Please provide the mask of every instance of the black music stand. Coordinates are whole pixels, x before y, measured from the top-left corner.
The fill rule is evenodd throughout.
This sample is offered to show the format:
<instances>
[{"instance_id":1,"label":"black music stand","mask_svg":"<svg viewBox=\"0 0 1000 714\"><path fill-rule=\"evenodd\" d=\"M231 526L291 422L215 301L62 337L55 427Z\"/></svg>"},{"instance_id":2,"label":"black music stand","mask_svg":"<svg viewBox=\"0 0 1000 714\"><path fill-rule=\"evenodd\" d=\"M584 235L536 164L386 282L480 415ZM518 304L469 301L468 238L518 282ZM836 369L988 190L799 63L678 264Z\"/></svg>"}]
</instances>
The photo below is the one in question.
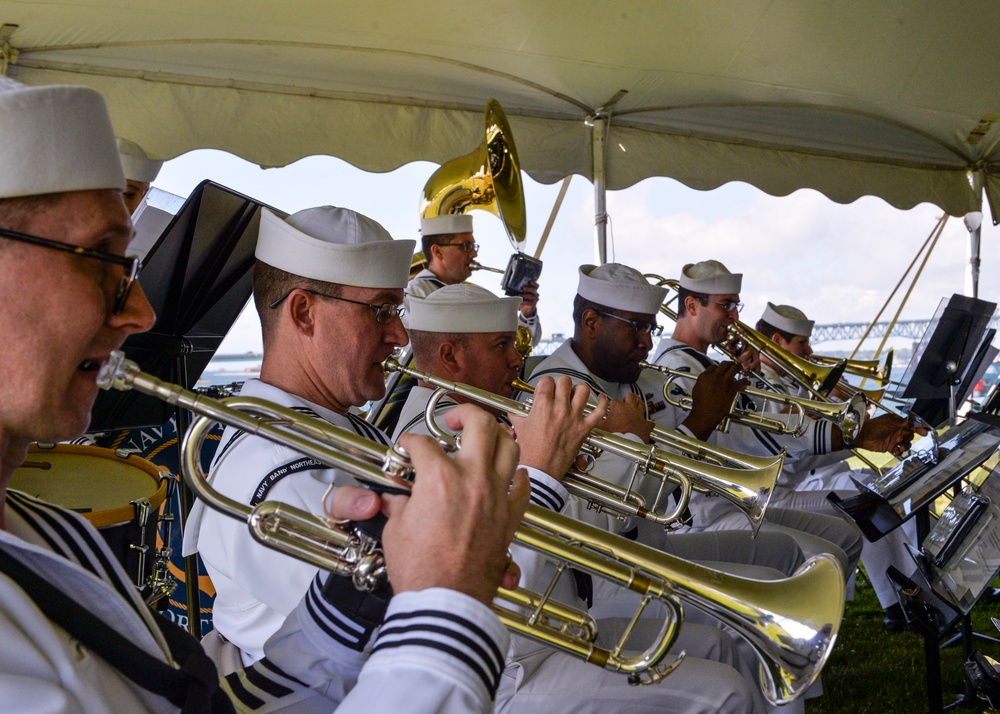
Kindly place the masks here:
<instances>
[{"instance_id":1,"label":"black music stand","mask_svg":"<svg viewBox=\"0 0 1000 714\"><path fill-rule=\"evenodd\" d=\"M949 299L941 301L934 318L928 327L909 364L899 387L895 391L894 396L903 400L915 399L911 410L936 427L955 415L958 398L964 399L974 384L972 377L979 369L995 332L987 329L998 304L956 294ZM964 393L958 388L966 383L969 389Z\"/></svg>"},{"instance_id":2,"label":"black music stand","mask_svg":"<svg viewBox=\"0 0 1000 714\"><path fill-rule=\"evenodd\" d=\"M186 388L192 388L252 294L251 276L262 203L209 181L205 181L197 186L145 258L140 282L157 315L156 323L149 332L129 336L123 347L127 357L139 364L143 371ZM99 395L92 414L91 431L101 431L158 426L170 419L171 407L158 399L131 392L106 392Z\"/></svg>"},{"instance_id":3,"label":"black music stand","mask_svg":"<svg viewBox=\"0 0 1000 714\"><path fill-rule=\"evenodd\" d=\"M206 180L197 186L144 258L140 282L158 317L150 332L128 336L122 349L144 372L191 390L252 294L252 270L262 207L267 207L283 218L287 214L215 183ZM91 427L94 432L160 426L175 412L178 449L188 426L187 413L157 399L133 391L100 393L93 409ZM185 559L189 630L198 638L201 634L197 564L193 557ZM191 506L191 493L182 482L179 492L182 529Z\"/></svg>"},{"instance_id":4,"label":"black music stand","mask_svg":"<svg viewBox=\"0 0 1000 714\"><path fill-rule=\"evenodd\" d=\"M939 649L960 641L963 648L963 661L968 660L972 650L974 637L999 642L993 638L973 632L970 614L1000 569L1000 476L994 455L992 470L979 486L960 492L942 514L934 528L921 542L919 551L910 548L919 570L907 579L892 567L889 575L907 619L916 631L924 637L929 707L931 712L943 711ZM965 691L955 703L975 702L975 691L967 680ZM940 641L960 623L959 632L940 646Z\"/></svg>"}]
</instances>

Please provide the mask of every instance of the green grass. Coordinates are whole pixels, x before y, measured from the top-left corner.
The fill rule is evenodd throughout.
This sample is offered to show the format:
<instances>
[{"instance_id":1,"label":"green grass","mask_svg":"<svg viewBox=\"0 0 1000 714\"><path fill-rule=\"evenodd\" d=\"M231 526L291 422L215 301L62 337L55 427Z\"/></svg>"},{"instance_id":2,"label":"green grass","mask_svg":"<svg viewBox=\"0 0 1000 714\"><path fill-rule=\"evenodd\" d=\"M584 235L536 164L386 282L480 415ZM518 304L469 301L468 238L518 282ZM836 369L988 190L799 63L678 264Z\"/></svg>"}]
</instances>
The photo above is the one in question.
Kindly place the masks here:
<instances>
[{"instance_id":1,"label":"green grass","mask_svg":"<svg viewBox=\"0 0 1000 714\"><path fill-rule=\"evenodd\" d=\"M823 696L806 701L806 714L911 714L928 711L924 641L922 636L909 632L891 634L885 631L882 624L883 612L870 586L859 577L854 602L848 603L843 625L833 652L823 672ZM945 706L956 700L957 695L964 691L962 646L957 645L940 651L943 700ZM980 603L973 611L973 631L993 637L1000 637L999 633L989 620L990 616L1000 617L1000 603ZM974 647L995 658L1000 658L1000 644L976 641ZM987 707L981 703L972 708L955 710L981 712Z\"/></svg>"}]
</instances>

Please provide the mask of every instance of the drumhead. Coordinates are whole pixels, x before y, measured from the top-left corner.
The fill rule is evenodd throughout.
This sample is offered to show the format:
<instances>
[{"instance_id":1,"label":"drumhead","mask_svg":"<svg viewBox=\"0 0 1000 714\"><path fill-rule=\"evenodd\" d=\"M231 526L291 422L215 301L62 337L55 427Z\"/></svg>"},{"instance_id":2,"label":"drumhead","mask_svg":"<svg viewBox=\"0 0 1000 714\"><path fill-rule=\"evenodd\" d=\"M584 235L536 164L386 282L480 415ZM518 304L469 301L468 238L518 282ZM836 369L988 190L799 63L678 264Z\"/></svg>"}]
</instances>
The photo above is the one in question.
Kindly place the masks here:
<instances>
[{"instance_id":1,"label":"drumhead","mask_svg":"<svg viewBox=\"0 0 1000 714\"><path fill-rule=\"evenodd\" d=\"M10 483L10 487L47 501L78 512L98 528L134 520L136 512L130 502L147 497L155 511L164 501L166 490L166 481L161 482L158 468L150 462L135 455L94 446L61 444L51 447L30 446L26 460L15 472Z\"/></svg>"}]
</instances>

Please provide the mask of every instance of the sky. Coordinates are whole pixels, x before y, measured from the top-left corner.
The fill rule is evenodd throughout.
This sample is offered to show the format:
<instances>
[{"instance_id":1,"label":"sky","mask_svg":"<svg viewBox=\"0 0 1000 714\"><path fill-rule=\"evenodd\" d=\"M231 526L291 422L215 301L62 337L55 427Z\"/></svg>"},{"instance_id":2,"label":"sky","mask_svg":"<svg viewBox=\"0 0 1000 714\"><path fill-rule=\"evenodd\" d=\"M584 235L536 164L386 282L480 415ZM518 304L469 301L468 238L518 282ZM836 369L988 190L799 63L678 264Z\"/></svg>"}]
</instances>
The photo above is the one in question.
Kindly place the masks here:
<instances>
[{"instance_id":1,"label":"sky","mask_svg":"<svg viewBox=\"0 0 1000 714\"><path fill-rule=\"evenodd\" d=\"M873 319L941 217L941 210L927 203L903 212L871 196L843 206L811 190L801 190L784 197L772 197L746 184L734 182L710 191L697 191L671 179L653 177L622 191L608 192L609 235L608 259L669 278L677 278L684 264L712 258L722 261L731 271L744 273L741 320L754 325L768 302L796 305L819 324L842 322L866 323ZM437 165L418 161L386 174L367 173L333 157L309 157L280 169L263 169L224 152L202 150L166 162L153 186L185 198L202 180L209 179L288 213L318 205L336 205L354 209L380 222L394 237L419 239L419 203L423 187ZM578 265L596 263L594 233L594 192L590 182L576 175L572 181L542 253L539 312L545 334L572 334L571 305L578 279ZM950 218L899 319L929 319L942 299L965 291L969 235L960 218ZM472 211L481 264L503 269L513 251L499 219L485 210ZM524 175L528 230L524 251L534 255L556 199L560 185L541 185ZM1000 232L986 216L982 230L980 297L995 302L1000 271ZM243 314L219 350L220 355L261 350L259 327L252 307ZM498 293L500 274L476 272L471 280ZM889 320L912 281L911 274L881 320ZM670 333L669 319L661 315L660 322Z\"/></svg>"}]
</instances>

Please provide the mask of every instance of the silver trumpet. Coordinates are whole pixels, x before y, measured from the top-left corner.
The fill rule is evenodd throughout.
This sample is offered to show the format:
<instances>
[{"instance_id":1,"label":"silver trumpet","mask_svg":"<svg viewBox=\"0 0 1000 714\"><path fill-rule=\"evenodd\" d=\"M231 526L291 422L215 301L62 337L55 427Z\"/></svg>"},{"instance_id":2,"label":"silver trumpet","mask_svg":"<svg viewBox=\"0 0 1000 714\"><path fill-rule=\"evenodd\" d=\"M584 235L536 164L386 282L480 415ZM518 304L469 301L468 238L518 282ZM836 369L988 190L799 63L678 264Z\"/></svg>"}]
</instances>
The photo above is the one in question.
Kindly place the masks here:
<instances>
[{"instance_id":1,"label":"silver trumpet","mask_svg":"<svg viewBox=\"0 0 1000 714\"><path fill-rule=\"evenodd\" d=\"M499 591L495 610L506 627L603 667L628 674L631 683L657 682L677 665L677 661L660 665L681 624L684 603L702 610L731 626L752 645L760 661L761 686L766 697L774 703L790 702L806 691L819 675L835 643L843 615L844 576L835 559L825 555L810 559L789 578L769 582L742 578L700 566L531 505L514 540L561 563L558 572L572 566L608 579L644 596L632 622L638 621L644 606L656 598L667 610L660 636L645 652L630 657L622 653L629 633L612 649L595 648L596 626L589 616L533 593ZM230 499L211 488L200 465L200 447L215 420L278 443L352 474L365 483L406 490L414 473L405 454L319 420L262 400L236 397L223 402L191 392L141 372L137 366L116 352L102 369L98 382L104 388L133 389L197 413L182 446L181 462L184 478L208 507L248 523L254 537L263 544L327 570L352 577L359 589L372 588L386 580L384 561L379 544L357 532L280 503L264 502L253 508Z\"/></svg>"},{"instance_id":2,"label":"silver trumpet","mask_svg":"<svg viewBox=\"0 0 1000 714\"><path fill-rule=\"evenodd\" d=\"M688 504L692 490L718 495L735 504L750 521L753 536L759 530L769 500L783 463L783 456L767 462L769 466L750 471L707 461L700 461L595 428L585 443L585 448L593 457L605 452L627 459L633 464L632 476L627 486L623 488L591 476L574 468L564 478L563 485L572 493L586 499L592 508L624 516L637 516L668 527L679 522ZM494 410L525 416L530 412L530 405L464 384L458 383L400 364L390 356L383 365L387 372L400 372ZM636 491L640 476L647 474L661 481L657 502L661 500L668 482L680 487L676 508L663 515L656 510L658 503L648 508ZM698 442L703 453L708 454L715 450L714 446ZM532 391L530 386L518 380L513 385L519 390ZM428 421L428 427L440 435L445 432Z\"/></svg>"},{"instance_id":3,"label":"silver trumpet","mask_svg":"<svg viewBox=\"0 0 1000 714\"><path fill-rule=\"evenodd\" d=\"M716 429L726 433L732 421L752 428L785 435L800 436L805 432L808 417L829 421L840 428L847 442L853 442L860 432L867 414L867 399L862 393L855 393L848 402L837 403L807 399L762 389L747 388L735 397L728 415ZM642 361L642 368L658 371L667 377L662 390L665 401L684 410L692 409L693 401L689 394L677 399L671 392L677 379L697 380L698 375ZM763 410L768 402L790 410L784 418L768 414ZM740 407L741 394L750 397L756 409Z\"/></svg>"}]
</instances>

